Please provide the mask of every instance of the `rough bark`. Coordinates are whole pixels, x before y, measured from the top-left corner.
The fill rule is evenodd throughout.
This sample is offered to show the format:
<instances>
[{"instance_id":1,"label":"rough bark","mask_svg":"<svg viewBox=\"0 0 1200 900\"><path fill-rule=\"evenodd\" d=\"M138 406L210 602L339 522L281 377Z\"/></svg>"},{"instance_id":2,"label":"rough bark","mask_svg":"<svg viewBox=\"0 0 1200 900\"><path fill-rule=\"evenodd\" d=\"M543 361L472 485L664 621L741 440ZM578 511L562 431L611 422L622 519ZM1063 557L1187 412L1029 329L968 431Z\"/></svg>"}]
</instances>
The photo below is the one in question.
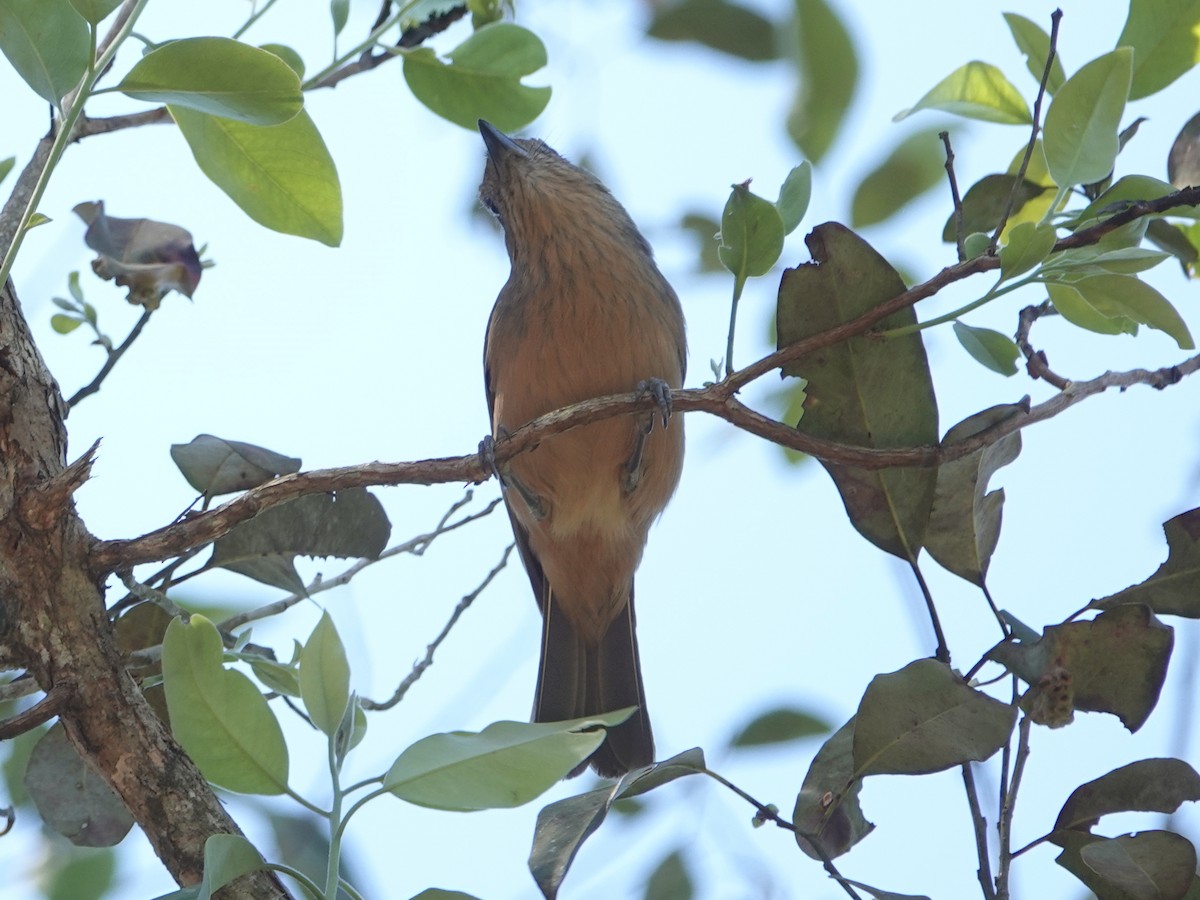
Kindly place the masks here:
<instances>
[{"instance_id":1,"label":"rough bark","mask_svg":"<svg viewBox=\"0 0 1200 900\"><path fill-rule=\"evenodd\" d=\"M27 670L54 702L69 738L81 755L115 790L144 831L166 867L180 884L194 884L202 877L203 844L210 834L241 833L194 765L159 720L124 667L104 607L102 585L90 575L88 555L94 541L76 512L71 495L88 476L91 450L69 468L66 464L65 405L29 333L10 281L0 292L0 667ZM289 896L273 874L261 873L241 880L226 893L231 897L264 898Z\"/></svg>"}]
</instances>

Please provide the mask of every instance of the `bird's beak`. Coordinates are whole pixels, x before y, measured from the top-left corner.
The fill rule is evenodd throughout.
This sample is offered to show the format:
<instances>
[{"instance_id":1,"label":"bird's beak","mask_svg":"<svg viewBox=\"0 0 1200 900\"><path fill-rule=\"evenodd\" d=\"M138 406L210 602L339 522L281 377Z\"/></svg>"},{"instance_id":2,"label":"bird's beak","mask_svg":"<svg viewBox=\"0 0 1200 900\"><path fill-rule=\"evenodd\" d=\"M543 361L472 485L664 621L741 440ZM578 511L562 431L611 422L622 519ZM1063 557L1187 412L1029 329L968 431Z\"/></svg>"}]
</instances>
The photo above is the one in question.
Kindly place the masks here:
<instances>
[{"instance_id":1,"label":"bird's beak","mask_svg":"<svg viewBox=\"0 0 1200 900\"><path fill-rule=\"evenodd\" d=\"M512 156L527 157L529 153L511 138L497 129L490 123L482 119L478 119L478 126L485 143L490 158L496 162Z\"/></svg>"}]
</instances>

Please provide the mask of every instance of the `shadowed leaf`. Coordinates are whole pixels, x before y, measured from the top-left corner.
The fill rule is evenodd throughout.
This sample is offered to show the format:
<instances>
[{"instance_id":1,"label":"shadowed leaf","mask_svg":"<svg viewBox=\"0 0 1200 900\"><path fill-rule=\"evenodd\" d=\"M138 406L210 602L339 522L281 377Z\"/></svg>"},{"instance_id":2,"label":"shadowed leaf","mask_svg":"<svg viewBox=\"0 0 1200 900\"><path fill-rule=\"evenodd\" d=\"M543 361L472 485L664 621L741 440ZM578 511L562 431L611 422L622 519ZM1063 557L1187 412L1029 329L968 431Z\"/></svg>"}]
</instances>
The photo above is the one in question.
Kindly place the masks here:
<instances>
[{"instance_id":1,"label":"shadowed leaf","mask_svg":"<svg viewBox=\"0 0 1200 900\"><path fill-rule=\"evenodd\" d=\"M659 864L650 875L644 893L644 900L688 900L695 895L695 887L682 852L677 849L668 854Z\"/></svg>"},{"instance_id":2,"label":"shadowed leaf","mask_svg":"<svg viewBox=\"0 0 1200 900\"><path fill-rule=\"evenodd\" d=\"M962 199L964 235L974 232L992 232L996 227L1012 193L1013 185L1017 183L1014 174L991 174L984 177L970 187ZM1011 223L1026 204L1047 192L1049 188L1025 178L1021 181L1014 198L1012 213L1007 230L1012 227ZM942 231L942 240L949 243L955 243L955 217L952 211Z\"/></svg>"},{"instance_id":3,"label":"shadowed leaf","mask_svg":"<svg viewBox=\"0 0 1200 900\"><path fill-rule=\"evenodd\" d=\"M172 459L191 486L209 498L235 491L246 490L265 483L280 475L298 472L302 463L301 459L287 457L258 446L242 442L222 439L212 435L200 434L186 444L173 444L170 451Z\"/></svg>"},{"instance_id":4,"label":"shadowed leaf","mask_svg":"<svg viewBox=\"0 0 1200 900\"><path fill-rule=\"evenodd\" d=\"M945 129L929 129L909 136L899 143L891 153L864 177L854 192L851 210L851 225L856 228L864 227L884 221L892 216L914 199L938 184L945 175L944 158L938 134Z\"/></svg>"},{"instance_id":5,"label":"shadowed leaf","mask_svg":"<svg viewBox=\"0 0 1200 900\"><path fill-rule=\"evenodd\" d=\"M1054 826L1054 832L1070 829L1089 832L1104 815L1129 811L1173 813L1185 802L1200 800L1200 776L1186 761L1170 758L1141 760L1116 769L1075 789L1062 808ZM1059 844L1056 836L1049 838Z\"/></svg>"},{"instance_id":6,"label":"shadowed leaf","mask_svg":"<svg viewBox=\"0 0 1200 900\"><path fill-rule=\"evenodd\" d=\"M813 759L795 803L793 815L797 845L812 859L822 859L818 846L832 859L847 852L876 827L865 819L859 800L861 781L854 778L853 753L855 718L850 718L821 748Z\"/></svg>"},{"instance_id":7,"label":"shadowed leaf","mask_svg":"<svg viewBox=\"0 0 1200 900\"><path fill-rule=\"evenodd\" d=\"M815 163L822 159L833 143L854 97L859 75L857 54L851 36L833 8L823 0L795 0L796 50L798 81L797 91L787 118L787 133L808 159Z\"/></svg>"},{"instance_id":8,"label":"shadowed leaf","mask_svg":"<svg viewBox=\"0 0 1200 900\"><path fill-rule=\"evenodd\" d=\"M760 714L744 726L729 742L730 747L749 747L778 744L827 733L832 729L828 723L804 711L791 707L779 707Z\"/></svg>"},{"instance_id":9,"label":"shadowed leaf","mask_svg":"<svg viewBox=\"0 0 1200 900\"><path fill-rule=\"evenodd\" d=\"M69 0L4 0L0 5L0 49L24 81L41 97L57 107L65 95L80 82L88 66L89 54L89 30L86 22Z\"/></svg>"},{"instance_id":10,"label":"shadowed leaf","mask_svg":"<svg viewBox=\"0 0 1200 900\"><path fill-rule=\"evenodd\" d=\"M1180 189L1200 184L1200 113L1190 119L1183 127L1173 143L1168 156L1168 179L1174 187Z\"/></svg>"},{"instance_id":11,"label":"shadowed leaf","mask_svg":"<svg viewBox=\"0 0 1200 900\"><path fill-rule=\"evenodd\" d=\"M1169 520L1163 526L1168 546L1168 558L1149 579L1093 603L1094 608L1108 609L1127 604L1145 604L1159 614L1200 618L1200 509L1192 509Z\"/></svg>"},{"instance_id":12,"label":"shadowed leaf","mask_svg":"<svg viewBox=\"0 0 1200 900\"><path fill-rule=\"evenodd\" d=\"M778 57L774 23L753 9L724 0L681 0L654 6L654 15L647 30L647 36L665 41L692 41L739 58L756 62L772 60Z\"/></svg>"},{"instance_id":13,"label":"shadowed leaf","mask_svg":"<svg viewBox=\"0 0 1200 900\"><path fill-rule=\"evenodd\" d=\"M1196 878L1197 854L1192 843L1180 835L1165 831L1147 831L1089 843L1081 848L1080 855L1083 863L1100 877L1101 881L1138 900L1183 900Z\"/></svg>"}]
</instances>

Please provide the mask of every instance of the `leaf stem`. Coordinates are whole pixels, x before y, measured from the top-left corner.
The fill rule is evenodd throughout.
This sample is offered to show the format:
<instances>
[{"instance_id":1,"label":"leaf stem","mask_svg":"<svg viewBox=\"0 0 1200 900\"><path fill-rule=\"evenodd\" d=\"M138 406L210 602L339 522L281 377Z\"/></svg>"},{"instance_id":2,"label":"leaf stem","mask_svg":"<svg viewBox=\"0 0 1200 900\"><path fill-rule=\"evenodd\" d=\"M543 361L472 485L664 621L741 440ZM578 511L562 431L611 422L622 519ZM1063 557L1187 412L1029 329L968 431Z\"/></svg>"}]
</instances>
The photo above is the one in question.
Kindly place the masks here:
<instances>
[{"instance_id":1,"label":"leaf stem","mask_svg":"<svg viewBox=\"0 0 1200 900\"><path fill-rule=\"evenodd\" d=\"M727 340L727 345L725 363L725 377L729 377L733 371L733 358L734 340L738 305L746 280L745 275L735 275L734 288L731 303L730 319Z\"/></svg>"}]
</instances>

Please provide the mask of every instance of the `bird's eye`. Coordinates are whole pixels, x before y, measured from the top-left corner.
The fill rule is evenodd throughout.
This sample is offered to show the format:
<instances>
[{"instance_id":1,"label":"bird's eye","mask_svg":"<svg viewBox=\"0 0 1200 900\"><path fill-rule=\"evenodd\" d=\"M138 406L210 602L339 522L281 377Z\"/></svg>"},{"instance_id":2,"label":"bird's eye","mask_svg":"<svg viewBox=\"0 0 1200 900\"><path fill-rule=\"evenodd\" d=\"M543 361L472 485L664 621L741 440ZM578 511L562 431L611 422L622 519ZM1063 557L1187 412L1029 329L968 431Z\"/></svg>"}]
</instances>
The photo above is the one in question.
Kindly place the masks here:
<instances>
[{"instance_id":1,"label":"bird's eye","mask_svg":"<svg viewBox=\"0 0 1200 900\"><path fill-rule=\"evenodd\" d=\"M500 212L496 204L491 197L486 195L480 197L482 203L488 211L498 218L500 217Z\"/></svg>"}]
</instances>

